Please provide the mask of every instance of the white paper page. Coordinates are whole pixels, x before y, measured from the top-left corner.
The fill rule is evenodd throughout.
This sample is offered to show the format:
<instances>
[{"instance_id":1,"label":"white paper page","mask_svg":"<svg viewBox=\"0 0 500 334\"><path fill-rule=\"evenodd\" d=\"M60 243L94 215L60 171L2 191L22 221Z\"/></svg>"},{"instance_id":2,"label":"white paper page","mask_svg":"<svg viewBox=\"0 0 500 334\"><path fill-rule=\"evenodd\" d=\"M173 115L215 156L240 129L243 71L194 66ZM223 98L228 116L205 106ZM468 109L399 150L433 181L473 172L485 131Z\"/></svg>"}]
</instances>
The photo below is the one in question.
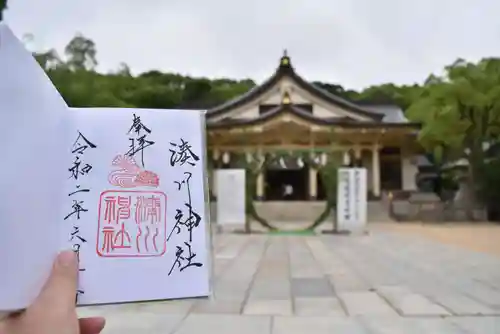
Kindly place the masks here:
<instances>
[{"instance_id":1,"label":"white paper page","mask_svg":"<svg viewBox=\"0 0 500 334\"><path fill-rule=\"evenodd\" d=\"M58 241L60 194L64 183L61 177L64 154L62 146L65 126L62 118L68 114L67 106L53 85L35 60L5 24L0 23L0 111L2 118L0 125L0 139L2 143L2 165L1 170L3 175L0 179L0 311L14 310L24 308L31 303L38 294L48 275L59 246Z\"/></svg>"},{"instance_id":2,"label":"white paper page","mask_svg":"<svg viewBox=\"0 0 500 334\"><path fill-rule=\"evenodd\" d=\"M205 215L204 166L203 113L199 111L177 110L97 109L72 109L72 138L66 143L68 154L66 164L67 169L74 169L62 177L66 182L65 189L66 199L60 221L65 225L61 239L79 251L81 273L78 299L79 305L193 297L209 295L210 255L207 239L208 219ZM76 158L79 166L75 167Z\"/></svg>"}]
</instances>

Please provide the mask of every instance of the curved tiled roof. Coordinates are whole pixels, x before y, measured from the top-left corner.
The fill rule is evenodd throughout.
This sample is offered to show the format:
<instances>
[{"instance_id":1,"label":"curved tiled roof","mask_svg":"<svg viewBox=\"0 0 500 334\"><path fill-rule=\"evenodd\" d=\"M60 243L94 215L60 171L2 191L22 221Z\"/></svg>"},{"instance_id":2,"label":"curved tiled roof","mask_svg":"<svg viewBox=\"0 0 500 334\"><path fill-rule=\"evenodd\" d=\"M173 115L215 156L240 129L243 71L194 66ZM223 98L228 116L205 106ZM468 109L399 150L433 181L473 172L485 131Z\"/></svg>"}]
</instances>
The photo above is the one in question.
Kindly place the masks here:
<instances>
[{"instance_id":1,"label":"curved tiled roof","mask_svg":"<svg viewBox=\"0 0 500 334\"><path fill-rule=\"evenodd\" d=\"M288 113L311 123L321 125L340 125L344 127L377 127L398 126L418 128L421 124L413 123L393 123L371 122L356 121L346 117L340 117L320 118L313 115L310 112L292 104L282 104L254 118L228 118L215 121L207 120L208 129L221 128L226 128L238 126L258 125L277 117L281 114Z\"/></svg>"},{"instance_id":2,"label":"curved tiled roof","mask_svg":"<svg viewBox=\"0 0 500 334\"><path fill-rule=\"evenodd\" d=\"M244 94L219 106L212 108L207 111L207 117L220 116L229 111L252 101L264 93L273 86L279 82L282 78L287 77L291 79L298 86L312 95L338 106L344 109L369 118L375 121L381 121L386 115L371 110L328 92L308 82L298 75L291 64L290 58L285 53L281 59L280 64L274 74L260 85L255 87Z\"/></svg>"},{"instance_id":3,"label":"curved tiled roof","mask_svg":"<svg viewBox=\"0 0 500 334\"><path fill-rule=\"evenodd\" d=\"M397 123L402 124L410 122L406 118L402 109L396 105L382 104L384 105L376 104L378 105L372 104L367 104L363 106L365 109L384 115L382 122L387 123Z\"/></svg>"}]
</instances>

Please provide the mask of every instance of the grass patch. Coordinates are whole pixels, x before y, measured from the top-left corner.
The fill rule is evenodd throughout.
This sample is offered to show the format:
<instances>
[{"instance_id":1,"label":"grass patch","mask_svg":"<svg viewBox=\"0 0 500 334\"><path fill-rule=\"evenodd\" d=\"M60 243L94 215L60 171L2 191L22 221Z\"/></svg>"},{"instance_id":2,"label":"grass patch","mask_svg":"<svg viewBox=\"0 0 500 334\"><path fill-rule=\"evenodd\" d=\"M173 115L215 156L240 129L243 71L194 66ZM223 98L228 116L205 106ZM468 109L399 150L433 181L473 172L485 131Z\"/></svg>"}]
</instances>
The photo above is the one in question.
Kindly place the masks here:
<instances>
[{"instance_id":1,"label":"grass patch","mask_svg":"<svg viewBox=\"0 0 500 334\"><path fill-rule=\"evenodd\" d=\"M273 235L282 235L301 236L307 236L316 235L316 233L312 230L307 229L304 229L300 230L283 230L271 231L266 234Z\"/></svg>"}]
</instances>

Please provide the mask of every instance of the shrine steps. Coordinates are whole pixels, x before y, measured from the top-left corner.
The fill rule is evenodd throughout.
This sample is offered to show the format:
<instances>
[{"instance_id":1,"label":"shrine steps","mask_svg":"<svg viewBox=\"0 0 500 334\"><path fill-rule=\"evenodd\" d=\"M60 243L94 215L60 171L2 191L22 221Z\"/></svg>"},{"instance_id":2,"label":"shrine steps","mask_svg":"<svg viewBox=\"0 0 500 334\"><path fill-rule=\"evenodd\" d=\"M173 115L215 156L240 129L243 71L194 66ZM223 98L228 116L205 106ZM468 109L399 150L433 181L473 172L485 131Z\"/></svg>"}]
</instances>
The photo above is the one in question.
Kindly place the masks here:
<instances>
[{"instance_id":1,"label":"shrine steps","mask_svg":"<svg viewBox=\"0 0 500 334\"><path fill-rule=\"evenodd\" d=\"M312 221L318 217L323 211L325 207L325 202L321 201L266 201L262 202L255 202L256 209L259 215L270 222L307 222Z\"/></svg>"},{"instance_id":2,"label":"shrine steps","mask_svg":"<svg viewBox=\"0 0 500 334\"><path fill-rule=\"evenodd\" d=\"M325 201L266 201L264 202L255 202L255 206L258 213L261 217L272 223L279 222L301 225L305 226L312 222L322 213L325 206ZM392 222L386 207L381 201L369 201L367 209L368 223L375 223ZM215 224L217 220L216 204L211 202L211 221ZM333 222L334 214L328 219Z\"/></svg>"},{"instance_id":3,"label":"shrine steps","mask_svg":"<svg viewBox=\"0 0 500 334\"><path fill-rule=\"evenodd\" d=\"M322 201L266 201L264 202L256 202L255 205L257 212L265 219L271 222L295 222L299 223L304 222L313 222L323 211L326 203ZM368 222L391 222L387 208L379 201L369 201L368 203L367 212ZM331 220L335 219L332 214Z\"/></svg>"}]
</instances>

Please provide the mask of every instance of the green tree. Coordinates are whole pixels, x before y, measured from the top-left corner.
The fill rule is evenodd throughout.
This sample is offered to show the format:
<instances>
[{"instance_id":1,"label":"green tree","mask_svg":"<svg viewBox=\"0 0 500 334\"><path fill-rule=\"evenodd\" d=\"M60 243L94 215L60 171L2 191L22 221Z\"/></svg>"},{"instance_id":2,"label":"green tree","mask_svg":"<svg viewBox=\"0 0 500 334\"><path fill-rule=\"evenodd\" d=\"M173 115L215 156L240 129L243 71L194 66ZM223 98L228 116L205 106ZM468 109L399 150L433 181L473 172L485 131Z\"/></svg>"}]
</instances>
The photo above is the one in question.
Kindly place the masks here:
<instances>
[{"instance_id":1,"label":"green tree","mask_svg":"<svg viewBox=\"0 0 500 334\"><path fill-rule=\"evenodd\" d=\"M487 206L491 218L495 221L500 221L500 207L497 205L500 201L500 157L496 157L486 163L482 168L481 173L481 179L479 185L481 189L480 195L482 200Z\"/></svg>"},{"instance_id":2,"label":"green tree","mask_svg":"<svg viewBox=\"0 0 500 334\"><path fill-rule=\"evenodd\" d=\"M125 64L121 63L118 69L107 74L94 72L97 64L97 49L94 41L78 33L68 44L64 51L64 58L60 57L55 50L51 49L47 51L35 53L35 57L41 65L48 73L68 103L72 106L97 106L102 102L106 106L132 106L144 108L208 108L218 105L243 94L255 86L255 82L249 79L239 80L234 80L226 78L213 79L184 76L176 73L166 73L156 70L149 71L136 76L132 74L129 67ZM321 82L313 82L317 86L330 92L351 100L365 99L373 102L392 101L403 107L413 101L415 90L413 86L403 86L399 87L391 84L371 87L361 93L351 90L346 90L340 85Z\"/></svg>"},{"instance_id":3,"label":"green tree","mask_svg":"<svg viewBox=\"0 0 500 334\"><path fill-rule=\"evenodd\" d=\"M52 49L49 50L44 52L34 53L33 55L42 68L46 71L50 71L55 69L60 66L64 64L58 55L56 50Z\"/></svg>"},{"instance_id":4,"label":"green tree","mask_svg":"<svg viewBox=\"0 0 500 334\"><path fill-rule=\"evenodd\" d=\"M3 19L3 12L8 8L7 4L7 0L0 0L0 21L4 20Z\"/></svg>"},{"instance_id":5,"label":"green tree","mask_svg":"<svg viewBox=\"0 0 500 334\"><path fill-rule=\"evenodd\" d=\"M356 99L378 104L396 104L403 109L406 109L417 99L421 92L422 87L416 84L399 86L391 83L381 84L383 85L371 86L359 93Z\"/></svg>"},{"instance_id":6,"label":"green tree","mask_svg":"<svg viewBox=\"0 0 500 334\"><path fill-rule=\"evenodd\" d=\"M476 64L459 59L451 65L445 68L445 74L441 77L433 76L428 79L421 94L408 110L407 115L410 119L424 123L419 136L420 142L430 151L440 150L441 156L449 160L461 158L467 159L469 166L468 176L471 201L476 198L477 187L480 183L481 171L485 162L484 145L496 139L500 129L500 61L496 59L485 59Z\"/></svg>"},{"instance_id":7,"label":"green tree","mask_svg":"<svg viewBox=\"0 0 500 334\"><path fill-rule=\"evenodd\" d=\"M338 84L334 84L315 81L313 85L330 93L341 97L354 100L359 98L358 97L359 93L351 90L345 90L344 87Z\"/></svg>"},{"instance_id":8,"label":"green tree","mask_svg":"<svg viewBox=\"0 0 500 334\"><path fill-rule=\"evenodd\" d=\"M93 70L97 66L96 53L97 53L95 44L92 40L87 38L80 34L77 34L68 44L65 49L65 54L67 57L67 63L68 67L72 70Z\"/></svg>"}]
</instances>

